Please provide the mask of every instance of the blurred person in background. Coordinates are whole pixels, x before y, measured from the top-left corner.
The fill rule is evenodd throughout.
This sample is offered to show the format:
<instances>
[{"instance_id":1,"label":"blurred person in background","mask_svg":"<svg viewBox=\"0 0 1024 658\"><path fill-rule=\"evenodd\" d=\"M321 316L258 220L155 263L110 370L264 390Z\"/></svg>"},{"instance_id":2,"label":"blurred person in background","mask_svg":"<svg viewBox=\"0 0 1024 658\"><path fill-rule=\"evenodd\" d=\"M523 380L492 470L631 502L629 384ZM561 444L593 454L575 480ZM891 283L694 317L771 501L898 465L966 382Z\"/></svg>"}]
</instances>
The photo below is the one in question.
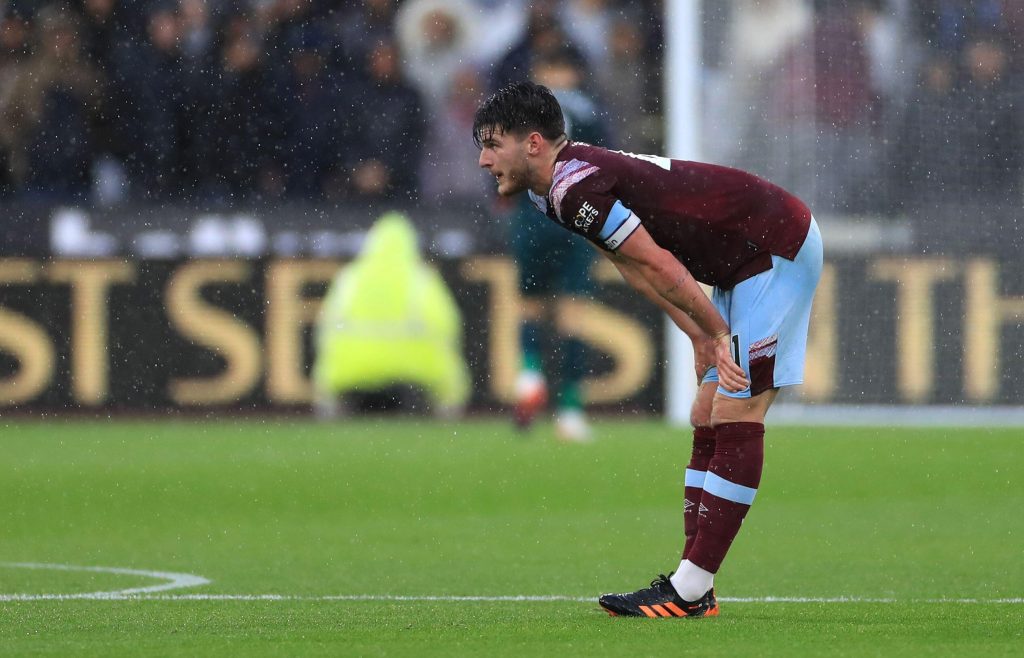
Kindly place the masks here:
<instances>
[{"instance_id":1,"label":"blurred person in background","mask_svg":"<svg viewBox=\"0 0 1024 658\"><path fill-rule=\"evenodd\" d=\"M949 201L948 195L959 193L954 181L961 170L957 157L931 157L948 151L951 136L957 129L953 114L952 99L957 79L956 66L947 56L933 54L922 67L902 121L892 161L894 177L902 183L895 188L899 207L912 216L929 215L934 205L943 205Z\"/></svg>"},{"instance_id":2,"label":"blurred person in background","mask_svg":"<svg viewBox=\"0 0 1024 658\"><path fill-rule=\"evenodd\" d=\"M451 203L463 206L475 205L490 188L490 183L478 168L467 158L473 155L472 146L465 141L466 130L471 130L475 109L485 90L485 79L474 67L466 67L454 73L449 91L440 100L428 118L427 129L424 142L424 155L419 177L422 202L433 204Z\"/></svg>"},{"instance_id":3,"label":"blurred person in background","mask_svg":"<svg viewBox=\"0 0 1024 658\"><path fill-rule=\"evenodd\" d=\"M450 99L455 91L455 77L478 64L474 41L477 31L469 0L410 0L398 11L396 29L406 77L419 91L429 110L435 112Z\"/></svg>"},{"instance_id":4,"label":"blurred person in background","mask_svg":"<svg viewBox=\"0 0 1024 658\"><path fill-rule=\"evenodd\" d=\"M27 19L16 12L9 11L0 16L0 117L5 113L11 99L11 92L15 89L15 85L30 51L31 27ZM11 160L13 155L2 130L0 130L0 183L0 197L8 197L13 193L19 177L12 169Z\"/></svg>"},{"instance_id":5,"label":"blurred person in background","mask_svg":"<svg viewBox=\"0 0 1024 658\"><path fill-rule=\"evenodd\" d=\"M145 200L175 199L181 193L181 180L178 175L180 160L178 136L181 129L185 90L180 45L180 27L175 3L166 2L152 2L145 15L142 37L119 40L115 50L113 80L121 92L113 95L112 115L116 118L116 131L120 136L128 173L133 189Z\"/></svg>"},{"instance_id":6,"label":"blurred person in background","mask_svg":"<svg viewBox=\"0 0 1024 658\"><path fill-rule=\"evenodd\" d=\"M1005 27L1007 15L1011 17L1018 12L1012 7L1019 6L1020 2L1001 0L973 0L969 3L962 0L908 0L910 4L909 14L915 18L915 32L930 54L958 57L972 36L982 32Z\"/></svg>"},{"instance_id":7,"label":"blurred person in background","mask_svg":"<svg viewBox=\"0 0 1024 658\"><path fill-rule=\"evenodd\" d=\"M210 0L180 0L179 5L181 50L185 57L192 60L201 61L209 57L213 50L216 33L213 22L213 18L211 5L216 4Z\"/></svg>"},{"instance_id":8,"label":"blurred person in background","mask_svg":"<svg viewBox=\"0 0 1024 658\"><path fill-rule=\"evenodd\" d=\"M382 40L366 53L366 78L350 96L353 108L341 131L346 135L342 151L346 164L348 183L354 196L365 198L413 199L419 187L418 176L421 167L426 119L418 92L403 79L396 45L389 40Z\"/></svg>"},{"instance_id":9,"label":"blurred person in background","mask_svg":"<svg viewBox=\"0 0 1024 658\"><path fill-rule=\"evenodd\" d=\"M557 13L556 3L551 0L539 0L529 5L528 19L521 37L493 66L490 76L490 89L497 89L513 82L530 76L532 63L536 58L571 46L569 36L561 27Z\"/></svg>"},{"instance_id":10,"label":"blurred person in background","mask_svg":"<svg viewBox=\"0 0 1024 658\"><path fill-rule=\"evenodd\" d=\"M1024 119L1021 115L1022 94L1019 81L1010 67L1011 53L1001 32L983 31L967 37L956 61L936 54L925 68L919 90L906 115L895 172L905 183L903 197L906 210L919 224L920 247L939 251L951 244L970 249L1010 249L1014 241L1005 239L1008 230L1012 232L1024 197Z\"/></svg>"},{"instance_id":11,"label":"blurred person in background","mask_svg":"<svg viewBox=\"0 0 1024 658\"><path fill-rule=\"evenodd\" d=\"M92 126L100 101L101 73L90 65L83 51L77 15L59 5L49 5L39 10L34 17L35 50L8 73L9 88L3 99L0 132L11 178L27 198L60 202L86 201L90 188L90 168L92 157Z\"/></svg>"},{"instance_id":12,"label":"blurred person in background","mask_svg":"<svg viewBox=\"0 0 1024 658\"><path fill-rule=\"evenodd\" d=\"M589 245L540 217L526 194L520 195L507 222L511 229L510 241L518 268L523 320L519 337L521 364L516 383L514 418L517 426L525 431L548 405L548 381L545 371L553 372L560 384L555 397L555 430L559 439L584 442L592 437L592 430L585 416L582 380L587 371L583 344L573 337L560 335L558 328L564 317L578 313L578 305L593 294L594 286L590 271L594 255ZM569 138L579 142L608 144L607 133L596 104L581 88L587 75L586 63L574 49L564 46L559 50L534 56L531 78L550 88L561 105ZM545 368L545 361L557 363L557 367Z\"/></svg>"},{"instance_id":13,"label":"blurred person in background","mask_svg":"<svg viewBox=\"0 0 1024 658\"><path fill-rule=\"evenodd\" d=\"M285 75L291 64L294 50L310 43L311 35L316 35L316 46L321 55L326 57L330 49L330 43L327 31L328 26L318 19L318 11L322 6L315 0L254 0L252 6L254 18L261 27L264 37L264 47L269 67Z\"/></svg>"},{"instance_id":14,"label":"blurred person in background","mask_svg":"<svg viewBox=\"0 0 1024 658\"><path fill-rule=\"evenodd\" d=\"M374 224L358 257L340 270L332 282L322 304L317 325L317 349L313 373L316 395L316 412L323 418L331 418L343 410L341 397L355 393L381 392L402 385L414 386L428 392L435 413L445 416L459 415L470 395L470 377L462 352L461 314L450 291L436 269L424 262L418 248L416 232L407 216L393 212L384 215Z\"/></svg>"},{"instance_id":15,"label":"blurred person in background","mask_svg":"<svg viewBox=\"0 0 1024 658\"><path fill-rule=\"evenodd\" d=\"M206 150L198 162L202 172L202 196L239 201L249 198L266 200L279 197L284 192L280 169L274 165L275 146L281 146L271 138L276 122L283 120L273 109L277 102L269 73L266 69L261 37L253 20L247 15L241 14L231 17L225 27L222 46L214 66L214 78L217 82L210 90L214 95L209 118L196 142Z\"/></svg>"},{"instance_id":16,"label":"blurred person in background","mask_svg":"<svg viewBox=\"0 0 1024 658\"><path fill-rule=\"evenodd\" d=\"M176 136L179 176L182 195L191 196L202 191L207 177L207 165L205 160L209 151L208 139L206 133L216 111L216 93L226 82L214 78L219 53L217 47L217 34L212 7L215 3L211 0L178 0L179 41L181 56L181 67L182 101ZM246 122L246 118L240 116L237 121ZM239 165L247 168L252 165Z\"/></svg>"},{"instance_id":17,"label":"blurred person in background","mask_svg":"<svg viewBox=\"0 0 1024 658\"><path fill-rule=\"evenodd\" d=\"M785 177L784 161L790 156L788 151L779 152L774 136L792 131L783 142L796 143L797 130L806 131L813 143L813 126L808 129L809 117L803 117L806 94L798 94L785 82L788 76L799 78L808 74L806 43L813 25L813 12L805 0L737 0L716 6L723 24L722 46L715 57L710 58L703 85L706 96L702 113L702 146L717 162L754 171L778 170ZM794 129L787 125L795 115L803 120ZM779 94L783 95L782 102L776 101Z\"/></svg>"},{"instance_id":18,"label":"blurred person in background","mask_svg":"<svg viewBox=\"0 0 1024 658\"><path fill-rule=\"evenodd\" d=\"M14 12L0 13L0 103L4 103L12 88L20 67L24 61L31 54L32 26L26 17Z\"/></svg>"},{"instance_id":19,"label":"blurred person in background","mask_svg":"<svg viewBox=\"0 0 1024 658\"><path fill-rule=\"evenodd\" d=\"M115 44L118 39L129 26L130 9L126 9L124 0L78 0L79 10L82 17L82 36L88 56L93 65L103 70L108 70L112 66Z\"/></svg>"},{"instance_id":20,"label":"blurred person in background","mask_svg":"<svg viewBox=\"0 0 1024 658\"><path fill-rule=\"evenodd\" d=\"M456 77L464 77L469 69L481 73L489 69L519 38L526 26L527 15L523 0L409 0L401 5L396 17L396 34L407 79L419 90L430 113L451 100Z\"/></svg>"},{"instance_id":21,"label":"blurred person in background","mask_svg":"<svg viewBox=\"0 0 1024 658\"><path fill-rule=\"evenodd\" d=\"M650 68L645 62L645 46L642 33L638 28L636 18L619 16L612 19L608 45L607 62L599 68L595 69L598 89L610 121L615 122L608 127L617 143L630 143L636 149L645 151L656 150L661 136L660 117L653 115L647 104Z\"/></svg>"},{"instance_id":22,"label":"blurred person in background","mask_svg":"<svg viewBox=\"0 0 1024 658\"><path fill-rule=\"evenodd\" d=\"M340 122L348 119L349 108L338 87L339 80L328 67L329 45L324 33L316 25L310 25L297 32L281 32L293 39L287 46L277 45L278 50L288 53L288 65L275 81L280 123L276 126L284 142L275 154L283 172L287 197L302 199L320 199L332 193L341 163Z\"/></svg>"},{"instance_id":23,"label":"blurred person in background","mask_svg":"<svg viewBox=\"0 0 1024 658\"><path fill-rule=\"evenodd\" d=\"M909 13L910 0L882 0L859 4L858 19L863 37L871 88L878 97L878 105L872 137L873 159L876 165L862 189L862 211L894 218L900 211L899 189L904 183L891 175L893 163L898 156L899 143L904 115L914 91L915 79L925 59L925 50L913 37L913 20Z\"/></svg>"},{"instance_id":24,"label":"blurred person in background","mask_svg":"<svg viewBox=\"0 0 1024 658\"><path fill-rule=\"evenodd\" d=\"M882 99L873 84L865 30L870 26L870 17L880 9L881 0L860 0L838 3L833 0L817 0L817 13L813 38L815 58L812 84L815 112L817 161L825 163L843 162L843 167L819 167L814 182L815 205L842 213L861 214L874 209L871 204L878 199L870 187L878 179L879 155L877 128L882 106Z\"/></svg>"},{"instance_id":25,"label":"blurred person in background","mask_svg":"<svg viewBox=\"0 0 1024 658\"><path fill-rule=\"evenodd\" d=\"M127 175L124 164L128 141L120 132L120 110L130 102L116 73L118 42L133 36L141 18L141 3L134 3L123 0L79 0L76 4L81 15L82 37L85 51L92 65L105 75L100 94L103 100L94 125L94 201L102 203L123 200L128 191L125 186ZM110 191L106 199L102 190Z\"/></svg>"},{"instance_id":26,"label":"blurred person in background","mask_svg":"<svg viewBox=\"0 0 1024 658\"><path fill-rule=\"evenodd\" d=\"M339 7L328 20L328 30L331 35L333 52L332 56L339 70L344 74L359 75L370 56L371 51L380 43L393 42L395 38L395 23L399 0L361 0L350 5Z\"/></svg>"},{"instance_id":27,"label":"blurred person in background","mask_svg":"<svg viewBox=\"0 0 1024 658\"><path fill-rule=\"evenodd\" d=\"M613 20L608 0L563 0L559 5L558 13L561 25L572 41L582 51L591 70L602 70L608 63L610 53L609 44L611 40Z\"/></svg>"},{"instance_id":28,"label":"blurred person in background","mask_svg":"<svg viewBox=\"0 0 1024 658\"><path fill-rule=\"evenodd\" d=\"M1022 202L1022 166L1024 162L1024 117L1022 113L1020 80L1010 68L1011 54L1001 31L980 31L965 42L960 58L962 81L952 95L952 107L957 128L951 136L953 151L959 155L957 165L961 169L960 196L971 205L1020 209Z\"/></svg>"}]
</instances>

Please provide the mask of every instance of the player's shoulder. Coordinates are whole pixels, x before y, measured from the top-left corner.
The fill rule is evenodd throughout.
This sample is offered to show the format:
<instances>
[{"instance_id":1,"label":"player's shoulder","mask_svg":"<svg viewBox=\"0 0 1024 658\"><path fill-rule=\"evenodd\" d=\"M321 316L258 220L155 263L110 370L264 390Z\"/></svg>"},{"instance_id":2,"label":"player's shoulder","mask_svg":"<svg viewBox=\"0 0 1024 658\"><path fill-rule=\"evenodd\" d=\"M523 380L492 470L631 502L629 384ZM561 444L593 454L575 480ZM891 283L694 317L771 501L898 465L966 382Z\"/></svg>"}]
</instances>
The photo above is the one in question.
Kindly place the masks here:
<instances>
[{"instance_id":1,"label":"player's shoulder","mask_svg":"<svg viewBox=\"0 0 1024 658\"><path fill-rule=\"evenodd\" d=\"M557 216L561 219L564 204L570 196L575 197L607 188L601 165L601 154L605 149L584 143L570 142L559 154L555 164L549 197Z\"/></svg>"},{"instance_id":2,"label":"player's shoulder","mask_svg":"<svg viewBox=\"0 0 1024 658\"><path fill-rule=\"evenodd\" d=\"M589 143L581 141L570 141L561 151L558 156L558 161L579 160L591 162L605 157L612 152L603 147L593 145Z\"/></svg>"},{"instance_id":3,"label":"player's shoulder","mask_svg":"<svg viewBox=\"0 0 1024 658\"><path fill-rule=\"evenodd\" d=\"M572 142L567 148L572 147L564 156L568 159L577 159L585 161L605 171L620 177L627 177L635 175L650 175L653 171L660 170L668 172L675 168L692 163L673 160L665 156L637 153L621 150L616 150L580 142Z\"/></svg>"},{"instance_id":4,"label":"player's shoulder","mask_svg":"<svg viewBox=\"0 0 1024 658\"><path fill-rule=\"evenodd\" d=\"M553 177L553 187L559 185L571 185L600 172L608 167L608 156L611 152L607 149L582 142L573 141L566 145L559 153L556 159Z\"/></svg>"}]
</instances>

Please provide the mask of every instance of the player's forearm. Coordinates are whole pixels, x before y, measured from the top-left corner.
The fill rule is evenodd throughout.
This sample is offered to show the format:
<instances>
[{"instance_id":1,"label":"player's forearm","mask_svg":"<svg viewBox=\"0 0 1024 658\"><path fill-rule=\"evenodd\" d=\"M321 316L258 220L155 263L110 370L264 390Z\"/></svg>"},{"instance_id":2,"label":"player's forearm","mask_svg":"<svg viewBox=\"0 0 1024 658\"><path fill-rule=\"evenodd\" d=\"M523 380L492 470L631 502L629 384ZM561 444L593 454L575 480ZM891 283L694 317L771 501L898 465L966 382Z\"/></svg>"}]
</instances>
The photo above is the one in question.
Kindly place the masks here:
<instances>
[{"instance_id":1,"label":"player's forearm","mask_svg":"<svg viewBox=\"0 0 1024 658\"><path fill-rule=\"evenodd\" d=\"M654 291L691 322L704 334L715 338L729 334L729 327L692 275L671 254L664 258L660 258L657 262L640 264L638 270Z\"/></svg>"},{"instance_id":2,"label":"player's forearm","mask_svg":"<svg viewBox=\"0 0 1024 658\"><path fill-rule=\"evenodd\" d=\"M656 291L643 275L630 262L617 258L611 259L628 284L642 294L650 301L663 310L676 325L693 340L698 340L707 336L698 324L687 314L670 301Z\"/></svg>"}]
</instances>

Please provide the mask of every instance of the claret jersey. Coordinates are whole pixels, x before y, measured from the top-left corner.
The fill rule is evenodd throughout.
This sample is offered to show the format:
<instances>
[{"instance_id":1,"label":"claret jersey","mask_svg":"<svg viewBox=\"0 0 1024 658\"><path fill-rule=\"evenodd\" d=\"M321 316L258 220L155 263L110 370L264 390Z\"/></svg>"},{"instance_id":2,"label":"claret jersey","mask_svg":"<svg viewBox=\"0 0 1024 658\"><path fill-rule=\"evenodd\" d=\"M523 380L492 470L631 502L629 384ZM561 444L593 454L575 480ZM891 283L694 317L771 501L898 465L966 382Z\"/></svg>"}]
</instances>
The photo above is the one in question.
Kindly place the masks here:
<instances>
[{"instance_id":1,"label":"claret jersey","mask_svg":"<svg viewBox=\"0 0 1024 658\"><path fill-rule=\"evenodd\" d=\"M772 254L792 261L806 238L812 217L808 208L797 197L753 174L722 166L614 151L581 143L568 143L557 156L551 189L545 197L529 192L534 204L552 220L607 250L617 250L641 224L657 244L672 253L701 283L728 289L754 275L772 268Z\"/></svg>"}]
</instances>

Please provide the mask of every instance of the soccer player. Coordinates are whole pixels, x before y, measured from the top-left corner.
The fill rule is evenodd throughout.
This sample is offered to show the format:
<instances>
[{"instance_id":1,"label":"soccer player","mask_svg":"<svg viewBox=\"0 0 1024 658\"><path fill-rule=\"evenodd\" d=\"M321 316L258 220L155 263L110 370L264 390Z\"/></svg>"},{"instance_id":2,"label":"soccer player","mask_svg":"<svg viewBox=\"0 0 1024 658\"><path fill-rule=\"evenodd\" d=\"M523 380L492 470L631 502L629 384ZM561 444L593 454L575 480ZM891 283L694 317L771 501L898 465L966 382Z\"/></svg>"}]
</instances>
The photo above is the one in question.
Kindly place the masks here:
<instances>
[{"instance_id":1,"label":"soccer player","mask_svg":"<svg viewBox=\"0 0 1024 658\"><path fill-rule=\"evenodd\" d=\"M521 195L508 219L514 256L518 267L524 317L520 332L522 363L516 383L515 421L519 428L526 430L548 402L548 389L542 349L547 341L557 356L559 383L556 398L555 432L561 440L583 442L591 439L591 430L585 414L582 384L586 364L582 344L577 338L558 335L556 319L560 313L572 313L578 298L590 297L595 287L589 273L595 254L586 243L549 222L538 223L536 210L527 195ZM567 47L535 55L531 67L532 78L550 89L562 108L566 124L566 133L576 140L595 143L605 143L607 132L596 104L581 88L586 72L582 57ZM542 340L547 333L550 341Z\"/></svg>"},{"instance_id":2,"label":"soccer player","mask_svg":"<svg viewBox=\"0 0 1024 658\"><path fill-rule=\"evenodd\" d=\"M811 303L823 263L819 230L807 206L792 194L750 173L715 165L613 151L568 140L559 103L545 86L521 81L500 89L477 109L472 136L480 149L479 164L496 178L499 195L513 195L523 191L550 220L592 242L614 264L627 282L664 310L693 343L697 376L702 382L691 412L694 439L691 460L685 472L684 521L685 541L682 560L670 577L661 576L637 592L603 595L598 602L612 615L659 617L701 617L719 614L713 587L715 576L756 494L762 471L765 415L781 387L801 384ZM713 286L713 299L706 297L698 282Z\"/></svg>"}]
</instances>

